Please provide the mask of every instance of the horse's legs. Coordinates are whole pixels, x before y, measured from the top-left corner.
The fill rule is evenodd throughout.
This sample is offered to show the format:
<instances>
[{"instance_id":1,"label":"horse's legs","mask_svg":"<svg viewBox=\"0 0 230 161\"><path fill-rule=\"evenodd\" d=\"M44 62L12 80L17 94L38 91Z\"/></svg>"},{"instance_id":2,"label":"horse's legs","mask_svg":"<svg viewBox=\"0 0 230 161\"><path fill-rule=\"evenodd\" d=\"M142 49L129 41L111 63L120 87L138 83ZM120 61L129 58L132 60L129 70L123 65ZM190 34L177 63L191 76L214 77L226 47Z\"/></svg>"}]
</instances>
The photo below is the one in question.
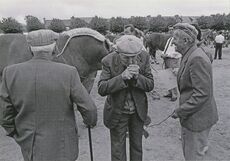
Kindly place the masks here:
<instances>
[{"instance_id":1,"label":"horse's legs","mask_svg":"<svg viewBox=\"0 0 230 161\"><path fill-rule=\"evenodd\" d=\"M94 71L92 72L87 76L89 77L84 78L84 81L83 79L82 83L88 92L89 94L93 86L94 82L97 72L98 71Z\"/></svg>"}]
</instances>

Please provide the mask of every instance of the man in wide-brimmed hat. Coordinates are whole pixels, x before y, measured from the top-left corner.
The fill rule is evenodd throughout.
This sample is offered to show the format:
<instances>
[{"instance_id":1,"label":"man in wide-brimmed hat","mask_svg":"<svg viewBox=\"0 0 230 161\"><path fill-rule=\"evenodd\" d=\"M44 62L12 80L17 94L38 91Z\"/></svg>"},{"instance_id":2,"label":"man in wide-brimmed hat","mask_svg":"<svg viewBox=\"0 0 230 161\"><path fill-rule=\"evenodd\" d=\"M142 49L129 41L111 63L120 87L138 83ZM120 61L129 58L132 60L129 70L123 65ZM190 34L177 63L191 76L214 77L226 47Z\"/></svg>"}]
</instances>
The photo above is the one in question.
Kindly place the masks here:
<instances>
[{"instance_id":1,"label":"man in wide-brimmed hat","mask_svg":"<svg viewBox=\"0 0 230 161\"><path fill-rule=\"evenodd\" d=\"M129 130L130 150L130 161L142 161L142 140L143 126L147 116L148 103L146 93L152 90L154 86L153 75L152 77L148 53L142 50L143 45L140 39L132 35L124 35L116 41L117 50L103 58L102 63L102 71L98 85L98 91L100 95L107 96L104 108L104 123L106 127L110 129L111 147L111 161L127 161L126 152L126 131Z\"/></svg>"},{"instance_id":2,"label":"man in wide-brimmed hat","mask_svg":"<svg viewBox=\"0 0 230 161\"><path fill-rule=\"evenodd\" d=\"M173 43L176 47L176 51L182 54L182 58L180 68L177 77L178 87L180 94L179 103L179 107L175 109L175 111L172 117L175 118L179 118L182 128L181 139L182 137L183 153L186 161L203 160L206 153L208 149L207 143L210 130L213 125L217 122L218 118L216 103L214 98L213 91L213 80L211 60L207 55L201 48L197 47L197 36L198 32L195 27L189 24L185 23L179 23L174 26Z\"/></svg>"},{"instance_id":3,"label":"man in wide-brimmed hat","mask_svg":"<svg viewBox=\"0 0 230 161\"><path fill-rule=\"evenodd\" d=\"M8 136L13 137L20 147L25 161L75 161L78 156L78 137L75 119L73 103L76 103L83 117L84 121L87 125L95 125L97 120L96 107L86 90L81 83L77 70L71 66L59 63L52 62L53 55L53 51L55 47L58 34L50 30L38 30L28 33L27 40L34 57L30 60L26 62L9 66L4 69L3 74L2 82L0 90L0 123L6 131Z\"/></svg>"}]
</instances>

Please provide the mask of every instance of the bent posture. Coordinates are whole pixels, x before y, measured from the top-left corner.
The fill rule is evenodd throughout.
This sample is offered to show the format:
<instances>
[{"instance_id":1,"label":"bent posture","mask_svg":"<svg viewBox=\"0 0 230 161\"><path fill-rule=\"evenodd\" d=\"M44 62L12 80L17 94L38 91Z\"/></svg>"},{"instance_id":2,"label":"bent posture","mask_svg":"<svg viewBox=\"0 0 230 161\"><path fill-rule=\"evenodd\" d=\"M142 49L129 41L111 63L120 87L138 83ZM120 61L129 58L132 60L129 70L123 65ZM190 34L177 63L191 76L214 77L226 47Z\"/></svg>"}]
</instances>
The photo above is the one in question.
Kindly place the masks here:
<instances>
[{"instance_id":1,"label":"bent posture","mask_svg":"<svg viewBox=\"0 0 230 161\"><path fill-rule=\"evenodd\" d=\"M147 116L147 112L148 106L146 92L153 90L154 84L153 77L151 73L149 56L146 52L142 50L143 45L140 39L132 35L125 35L118 39L116 43L117 47L117 51L110 54L103 58L102 63L102 71L98 85L98 90L99 94L103 96L107 96L104 108L104 125L110 129L111 145L111 155L112 161L126 161L126 134L127 128L129 132L130 148L130 161L142 161L142 137L144 121L146 120Z\"/></svg>"}]
</instances>

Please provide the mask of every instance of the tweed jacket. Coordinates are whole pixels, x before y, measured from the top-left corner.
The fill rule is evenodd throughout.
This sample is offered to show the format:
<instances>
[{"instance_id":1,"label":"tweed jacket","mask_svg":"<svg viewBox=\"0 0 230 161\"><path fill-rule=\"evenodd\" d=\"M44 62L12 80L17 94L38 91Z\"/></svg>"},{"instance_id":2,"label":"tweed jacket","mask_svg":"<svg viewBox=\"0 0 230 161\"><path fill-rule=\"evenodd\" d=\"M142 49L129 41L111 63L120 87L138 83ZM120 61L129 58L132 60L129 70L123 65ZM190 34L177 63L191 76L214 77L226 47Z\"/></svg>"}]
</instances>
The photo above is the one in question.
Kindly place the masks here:
<instances>
[{"instance_id":1,"label":"tweed jacket","mask_svg":"<svg viewBox=\"0 0 230 161\"><path fill-rule=\"evenodd\" d=\"M100 76L100 79L98 83L98 93L102 96L107 96L104 107L104 122L105 126L111 129L115 127L118 123L125 103L126 96L128 91L130 91L132 97L136 108L138 115L142 121L145 121L147 114L148 106L146 93L152 90L154 86L154 82L150 67L149 56L146 51L142 51L137 57L137 63L140 67L139 74L138 78L126 81L123 80L121 75L125 68L122 64L120 58L119 54L117 52L113 52L103 58L102 63L102 72Z\"/></svg>"},{"instance_id":2,"label":"tweed jacket","mask_svg":"<svg viewBox=\"0 0 230 161\"><path fill-rule=\"evenodd\" d=\"M197 48L196 46L192 46L182 58L181 63L180 69L179 69L177 78L179 93L180 91L179 107L176 112L180 119L181 125L186 128L192 131L199 132L209 128L216 123L218 119L217 108L215 100L213 94L213 82L212 67L211 62L208 56L204 52L201 48Z\"/></svg>"},{"instance_id":3,"label":"tweed jacket","mask_svg":"<svg viewBox=\"0 0 230 161\"><path fill-rule=\"evenodd\" d=\"M75 161L78 156L78 134L75 119L73 103L77 104L78 108L82 115L85 123L89 125L96 124L97 118L96 111L96 107L90 97L86 90L80 82L80 79L77 70L73 67L63 64L50 61L44 58L34 57L34 58L26 62L6 67L3 72L3 77L0 96L0 122L7 132L9 136L12 136L20 146L25 161Z\"/></svg>"}]
</instances>

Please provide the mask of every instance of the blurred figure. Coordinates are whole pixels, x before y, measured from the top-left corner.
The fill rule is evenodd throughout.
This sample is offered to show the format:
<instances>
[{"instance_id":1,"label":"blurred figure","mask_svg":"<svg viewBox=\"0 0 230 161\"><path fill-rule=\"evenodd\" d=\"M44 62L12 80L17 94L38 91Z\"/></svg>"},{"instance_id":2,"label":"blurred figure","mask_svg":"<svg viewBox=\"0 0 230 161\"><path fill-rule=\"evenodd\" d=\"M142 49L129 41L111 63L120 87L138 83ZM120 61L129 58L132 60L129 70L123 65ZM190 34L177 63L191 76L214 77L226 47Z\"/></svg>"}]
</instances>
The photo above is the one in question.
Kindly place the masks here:
<instances>
[{"instance_id":1,"label":"blurred figure","mask_svg":"<svg viewBox=\"0 0 230 161\"><path fill-rule=\"evenodd\" d=\"M171 68L174 73L176 74L180 66L180 62L181 54L175 51L175 46L173 43L172 45L173 37L171 37L167 40L167 42L161 56L163 58L165 66L165 69ZM164 97L168 97L172 100L170 101L176 101L177 99L178 94L177 90L177 86L173 88L168 90L168 91L164 96ZM173 36L173 28L171 25L169 28L169 33Z\"/></svg>"},{"instance_id":2,"label":"blurred figure","mask_svg":"<svg viewBox=\"0 0 230 161\"><path fill-rule=\"evenodd\" d=\"M26 62L9 66L4 69L3 74L2 82L0 90L0 123L6 131L8 136L13 137L20 147L23 155L24 161L74 161L77 159L79 150L78 147L78 135L74 111L74 104L75 102L83 118L85 124L92 126L96 126L97 118L96 107L88 93L81 83L77 70L73 67L65 64L57 63L51 61L54 56L53 51L55 47L58 34L50 30L38 30L28 33L27 40L33 55L32 59Z\"/></svg>"},{"instance_id":3,"label":"blurred figure","mask_svg":"<svg viewBox=\"0 0 230 161\"><path fill-rule=\"evenodd\" d=\"M219 33L215 38L215 54L214 59L216 59L217 58L217 54L218 54L218 59L222 59L222 47L225 40L223 35L222 34L221 30Z\"/></svg>"},{"instance_id":4,"label":"blurred figure","mask_svg":"<svg viewBox=\"0 0 230 161\"><path fill-rule=\"evenodd\" d=\"M197 47L197 41L196 41L198 33L194 26L186 23L179 23L174 26L173 43L176 47L176 51L182 54L181 66L178 72L177 78L179 91L180 92L179 107L175 109L174 114L171 116L174 118L179 118L182 128L181 136L182 140L183 153L186 161L191 161L204 160L205 155L208 149L207 142L208 144L208 137L212 126L218 121L218 117L216 104L213 93L213 81L211 60L209 58L203 50Z\"/></svg>"}]
</instances>

